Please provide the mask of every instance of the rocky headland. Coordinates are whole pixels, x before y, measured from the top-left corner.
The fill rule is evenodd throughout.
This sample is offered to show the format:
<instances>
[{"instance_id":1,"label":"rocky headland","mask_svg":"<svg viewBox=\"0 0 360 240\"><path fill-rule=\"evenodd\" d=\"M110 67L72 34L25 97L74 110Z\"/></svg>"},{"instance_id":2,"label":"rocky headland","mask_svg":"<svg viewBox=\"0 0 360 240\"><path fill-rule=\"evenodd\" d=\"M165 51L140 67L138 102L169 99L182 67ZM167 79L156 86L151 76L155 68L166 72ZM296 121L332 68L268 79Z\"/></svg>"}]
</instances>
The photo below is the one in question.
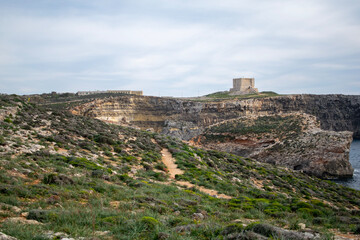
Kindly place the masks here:
<instances>
[{"instance_id":1,"label":"rocky headland","mask_svg":"<svg viewBox=\"0 0 360 240\"><path fill-rule=\"evenodd\" d=\"M224 151L238 155L255 159L259 161L288 167L295 170L300 170L307 174L327 179L343 177L344 178L353 176L353 169L349 162L349 150L352 139L352 133L348 131L337 132L320 129L320 124L314 116L303 113L286 113L288 114L266 115L257 116L259 115L246 116L222 122L208 127L203 134L191 140L192 144L212 149Z\"/></svg>"},{"instance_id":2,"label":"rocky headland","mask_svg":"<svg viewBox=\"0 0 360 240\"><path fill-rule=\"evenodd\" d=\"M348 161L349 149L352 137L360 137L360 96L338 95L289 95L283 96L254 99L228 99L208 101L197 101L181 99L139 96L127 96L99 99L82 104L72 108L72 113L96 118L104 121L121 125L134 126L143 129L151 129L157 132L176 137L188 141L202 135L213 125L225 123L230 120L236 120L240 118L267 115L281 116L285 114L299 114L300 119L311 119L312 125L307 131L303 129L296 139L287 138L286 142L297 142L297 144L287 145L282 142L277 134L282 134L282 132L272 133L272 138L277 140L273 142L274 145L270 151L260 151L252 146L247 146L238 141L231 141L220 144L200 141L203 147L207 147L219 149L240 155L250 157L299 170L324 178L335 178L352 176L352 169ZM263 136L256 136L259 140L257 144L263 140ZM247 138L250 136L237 136L237 138Z\"/></svg>"}]
</instances>

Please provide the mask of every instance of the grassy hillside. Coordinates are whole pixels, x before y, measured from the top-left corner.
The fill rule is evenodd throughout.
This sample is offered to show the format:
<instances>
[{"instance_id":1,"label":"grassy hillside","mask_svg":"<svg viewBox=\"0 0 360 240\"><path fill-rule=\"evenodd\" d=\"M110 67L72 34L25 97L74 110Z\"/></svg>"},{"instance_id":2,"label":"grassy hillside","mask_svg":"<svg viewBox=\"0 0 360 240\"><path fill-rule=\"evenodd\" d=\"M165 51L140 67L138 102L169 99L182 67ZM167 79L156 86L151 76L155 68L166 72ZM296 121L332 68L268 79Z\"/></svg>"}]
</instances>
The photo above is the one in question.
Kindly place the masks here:
<instances>
[{"instance_id":1,"label":"grassy hillside","mask_svg":"<svg viewBox=\"0 0 360 240\"><path fill-rule=\"evenodd\" d=\"M94 119L74 115L51 105L36 106L17 96L0 96L0 110L17 108L17 114L5 114L0 124L0 232L21 239L60 239L64 235L80 240L82 236L87 239L266 239L271 237L275 239L303 239L305 232L314 236L319 233L322 239L330 239L336 232L351 233L360 233L360 192L285 169L276 167L226 153L195 148L175 139L149 132L107 124ZM162 161L161 149L168 149L184 174L175 176L177 181L170 181L167 168ZM208 195L195 188L184 188L176 182L184 181L229 195L233 199L223 199Z\"/></svg>"}]
</instances>

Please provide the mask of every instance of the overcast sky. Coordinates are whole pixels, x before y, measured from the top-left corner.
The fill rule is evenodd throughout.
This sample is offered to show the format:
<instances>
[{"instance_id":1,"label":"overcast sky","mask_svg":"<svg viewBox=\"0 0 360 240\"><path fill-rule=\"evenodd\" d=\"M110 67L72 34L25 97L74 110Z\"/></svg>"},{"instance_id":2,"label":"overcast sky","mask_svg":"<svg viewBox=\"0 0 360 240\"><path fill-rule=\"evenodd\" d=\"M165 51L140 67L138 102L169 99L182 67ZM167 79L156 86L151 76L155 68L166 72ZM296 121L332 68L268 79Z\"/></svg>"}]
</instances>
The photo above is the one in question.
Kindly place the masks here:
<instances>
[{"instance_id":1,"label":"overcast sky","mask_svg":"<svg viewBox=\"0 0 360 240\"><path fill-rule=\"evenodd\" d=\"M232 87L232 79L236 77L255 77L255 82L260 91L272 90L281 93L321 93L360 94L360 0L179 0L35 0L0 0L0 92L22 94L52 92L75 92L81 90L105 90L110 89L143 90L145 95L178 96L195 96L228 89Z\"/></svg>"}]
</instances>

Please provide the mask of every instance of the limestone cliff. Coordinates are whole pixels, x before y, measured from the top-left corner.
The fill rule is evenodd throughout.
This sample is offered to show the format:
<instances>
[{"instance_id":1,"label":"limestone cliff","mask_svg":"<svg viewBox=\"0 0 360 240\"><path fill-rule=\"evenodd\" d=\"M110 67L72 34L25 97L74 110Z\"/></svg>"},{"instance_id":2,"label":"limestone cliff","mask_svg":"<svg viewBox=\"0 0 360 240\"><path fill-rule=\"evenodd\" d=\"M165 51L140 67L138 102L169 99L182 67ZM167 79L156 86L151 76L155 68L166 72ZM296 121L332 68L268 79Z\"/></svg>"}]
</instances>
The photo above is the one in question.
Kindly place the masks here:
<instances>
[{"instance_id":1,"label":"limestone cliff","mask_svg":"<svg viewBox=\"0 0 360 240\"><path fill-rule=\"evenodd\" d=\"M100 99L80 105L72 109L73 113L82 115L86 115L117 124L123 124L136 126L143 129L152 128L157 132L161 132L179 137L184 140L188 140L204 131L204 128L211 125L225 120L232 119L251 114L273 114L297 112L303 112L316 116L320 122L321 128L325 130L344 131L350 131L354 133L354 137L360 138L360 96L340 95L290 95L277 97L257 99L233 100L227 100L215 102L199 102L169 98L165 98L141 96L124 96L113 98Z\"/></svg>"},{"instance_id":2,"label":"limestone cliff","mask_svg":"<svg viewBox=\"0 0 360 240\"><path fill-rule=\"evenodd\" d=\"M193 101L181 99L138 96L123 96L112 98L99 99L76 106L72 109L73 113L92 117L112 123L137 127L144 129L152 128L154 131L177 137L184 140L189 140L203 134L207 127L241 117L267 115L279 115L293 113L307 113L316 117L320 126L313 127L311 131L304 132L293 145L287 146L285 142L274 140L279 137L273 136L273 148L271 152L247 148L248 153L241 151L239 143L229 143L220 149L223 150L264 160L296 169L300 169L310 174L327 178L352 176L352 170L348 161L348 151L351 140L351 132L354 137L360 137L360 96L332 95L291 95L285 96L256 99L235 99L209 102ZM331 131L351 131L337 133ZM328 138L331 146L327 147ZM309 151L301 152L308 147Z\"/></svg>"},{"instance_id":3,"label":"limestone cliff","mask_svg":"<svg viewBox=\"0 0 360 240\"><path fill-rule=\"evenodd\" d=\"M348 161L350 144L352 140L352 133L347 131L343 132L326 131L320 129L320 125L314 116L302 113L294 113L290 114L282 114L262 116L248 116L222 122L214 125L207 128L203 134L193 139L193 144L200 146L223 151L255 159L260 161L288 167L295 170L299 170L311 175L328 179L342 177L350 177L353 173L353 169Z\"/></svg>"}]
</instances>

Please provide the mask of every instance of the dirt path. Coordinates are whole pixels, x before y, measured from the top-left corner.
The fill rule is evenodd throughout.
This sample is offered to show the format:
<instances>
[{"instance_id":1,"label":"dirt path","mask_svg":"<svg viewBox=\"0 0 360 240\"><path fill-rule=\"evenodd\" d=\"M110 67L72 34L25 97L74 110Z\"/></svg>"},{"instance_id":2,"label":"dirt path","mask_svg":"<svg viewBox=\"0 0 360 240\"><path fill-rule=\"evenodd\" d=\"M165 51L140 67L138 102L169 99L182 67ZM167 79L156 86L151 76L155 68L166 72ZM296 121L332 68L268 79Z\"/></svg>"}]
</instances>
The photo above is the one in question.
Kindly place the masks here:
<instances>
[{"instance_id":1,"label":"dirt path","mask_svg":"<svg viewBox=\"0 0 360 240\"><path fill-rule=\"evenodd\" d=\"M212 196L215 196L219 198L227 199L231 199L233 197L224 194L220 194L215 190L208 189L200 186L197 186L189 182L183 181L178 181L175 179L175 175L179 175L184 174L184 171L178 168L176 164L175 165L175 160L167 149L164 148L161 153L162 153L162 160L163 162L166 166L169 171L170 177L172 179L179 185L184 186L189 188L194 187L202 192L203 192Z\"/></svg>"},{"instance_id":2,"label":"dirt path","mask_svg":"<svg viewBox=\"0 0 360 240\"><path fill-rule=\"evenodd\" d=\"M172 154L168 151L169 150L164 148L161 153L162 153L162 159L163 163L164 163L169 171L170 177L173 179L175 179L175 175L179 175L184 174L184 171L178 168L176 164L175 163L175 159L173 159Z\"/></svg>"}]
</instances>

